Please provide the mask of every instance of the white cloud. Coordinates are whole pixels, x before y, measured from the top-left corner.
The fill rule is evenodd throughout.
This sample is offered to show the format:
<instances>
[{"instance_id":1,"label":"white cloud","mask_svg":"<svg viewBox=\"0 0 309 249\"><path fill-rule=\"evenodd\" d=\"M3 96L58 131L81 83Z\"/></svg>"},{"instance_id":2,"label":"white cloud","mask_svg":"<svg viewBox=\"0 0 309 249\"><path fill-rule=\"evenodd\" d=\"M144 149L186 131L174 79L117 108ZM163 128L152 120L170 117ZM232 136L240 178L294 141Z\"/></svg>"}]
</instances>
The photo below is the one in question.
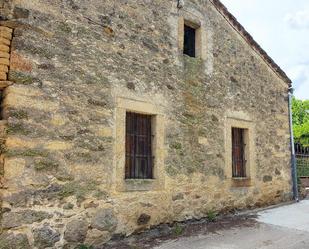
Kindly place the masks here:
<instances>
[{"instance_id":1,"label":"white cloud","mask_svg":"<svg viewBox=\"0 0 309 249\"><path fill-rule=\"evenodd\" d=\"M293 86L295 89L294 95L298 98L303 100L308 99L309 89L309 64L300 64L288 70L288 74L289 74L293 82Z\"/></svg>"},{"instance_id":2,"label":"white cloud","mask_svg":"<svg viewBox=\"0 0 309 249\"><path fill-rule=\"evenodd\" d=\"M292 28L301 29L308 29L309 27L309 10L301 10L303 11L299 11L294 14L289 13L289 14L286 15L285 20Z\"/></svg>"},{"instance_id":3,"label":"white cloud","mask_svg":"<svg viewBox=\"0 0 309 249\"><path fill-rule=\"evenodd\" d=\"M307 100L308 100L309 84L309 79L306 80L308 81L306 81L301 85L297 88L296 89L294 94L298 99Z\"/></svg>"},{"instance_id":4,"label":"white cloud","mask_svg":"<svg viewBox=\"0 0 309 249\"><path fill-rule=\"evenodd\" d=\"M221 0L243 25L263 48L275 61L280 67L284 69L293 82L293 86L295 89L295 97L303 99L309 99L309 48L309 20L309 0L225 0Z\"/></svg>"}]
</instances>

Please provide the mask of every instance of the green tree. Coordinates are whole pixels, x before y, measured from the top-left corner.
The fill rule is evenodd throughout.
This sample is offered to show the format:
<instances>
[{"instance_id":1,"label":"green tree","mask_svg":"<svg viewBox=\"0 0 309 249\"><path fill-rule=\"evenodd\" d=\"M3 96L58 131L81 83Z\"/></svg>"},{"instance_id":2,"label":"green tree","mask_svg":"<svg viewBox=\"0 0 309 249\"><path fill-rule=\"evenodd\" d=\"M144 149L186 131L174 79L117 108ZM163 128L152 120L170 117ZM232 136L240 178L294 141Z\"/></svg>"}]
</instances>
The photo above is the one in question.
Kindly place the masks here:
<instances>
[{"instance_id":1,"label":"green tree","mask_svg":"<svg viewBox=\"0 0 309 249\"><path fill-rule=\"evenodd\" d=\"M304 100L304 101L293 98L292 104L293 128L294 133L295 141L301 143L303 146L308 147L309 145L309 100Z\"/></svg>"}]
</instances>

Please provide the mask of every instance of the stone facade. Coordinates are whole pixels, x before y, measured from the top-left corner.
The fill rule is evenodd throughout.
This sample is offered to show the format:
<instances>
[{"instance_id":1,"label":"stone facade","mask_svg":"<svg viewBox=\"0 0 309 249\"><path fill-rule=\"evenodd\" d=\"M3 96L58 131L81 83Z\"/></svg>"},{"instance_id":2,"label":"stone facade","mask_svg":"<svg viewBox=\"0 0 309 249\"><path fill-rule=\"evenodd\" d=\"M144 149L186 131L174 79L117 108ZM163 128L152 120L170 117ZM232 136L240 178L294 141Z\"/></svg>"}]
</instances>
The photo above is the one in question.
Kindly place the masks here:
<instances>
[{"instance_id":1,"label":"stone facade","mask_svg":"<svg viewBox=\"0 0 309 249\"><path fill-rule=\"evenodd\" d=\"M81 244L99 246L115 235L127 235L159 224L204 217L211 211L227 212L233 210L263 206L289 200L291 195L288 108L287 94L289 82L260 51L249 42L218 8L217 1L203 0L178 1L174 0L104 0L5 0L0 3L1 16L0 41L0 86L5 87L2 106L2 131L1 180L2 208L0 248L72 248ZM124 180L124 119L126 110L155 115L155 180ZM248 178L234 180L231 175L231 158L230 131L233 126L248 129ZM182 54L183 25L187 20L199 25L199 56L195 59ZM13 29L13 37L11 43L9 34Z\"/></svg>"}]
</instances>

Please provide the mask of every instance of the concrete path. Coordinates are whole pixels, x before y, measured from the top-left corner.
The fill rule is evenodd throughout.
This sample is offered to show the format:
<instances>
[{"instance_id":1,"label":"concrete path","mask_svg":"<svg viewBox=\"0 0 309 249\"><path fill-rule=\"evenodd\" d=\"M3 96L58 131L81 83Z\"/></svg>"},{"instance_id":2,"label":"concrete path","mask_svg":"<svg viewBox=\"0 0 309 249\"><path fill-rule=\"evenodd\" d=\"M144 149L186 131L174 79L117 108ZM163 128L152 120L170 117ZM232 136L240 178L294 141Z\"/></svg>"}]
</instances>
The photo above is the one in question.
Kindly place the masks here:
<instances>
[{"instance_id":1,"label":"concrete path","mask_svg":"<svg viewBox=\"0 0 309 249\"><path fill-rule=\"evenodd\" d=\"M183 238L167 242L155 248L158 249L309 249L309 199L302 202L263 211L258 213L257 223L251 227L237 227L218 231L207 235Z\"/></svg>"},{"instance_id":2,"label":"concrete path","mask_svg":"<svg viewBox=\"0 0 309 249\"><path fill-rule=\"evenodd\" d=\"M263 223L270 224L287 228L301 230L299 231L304 231L309 232L309 200L306 200L290 205L268 210L258 213L259 216L258 221Z\"/></svg>"}]
</instances>

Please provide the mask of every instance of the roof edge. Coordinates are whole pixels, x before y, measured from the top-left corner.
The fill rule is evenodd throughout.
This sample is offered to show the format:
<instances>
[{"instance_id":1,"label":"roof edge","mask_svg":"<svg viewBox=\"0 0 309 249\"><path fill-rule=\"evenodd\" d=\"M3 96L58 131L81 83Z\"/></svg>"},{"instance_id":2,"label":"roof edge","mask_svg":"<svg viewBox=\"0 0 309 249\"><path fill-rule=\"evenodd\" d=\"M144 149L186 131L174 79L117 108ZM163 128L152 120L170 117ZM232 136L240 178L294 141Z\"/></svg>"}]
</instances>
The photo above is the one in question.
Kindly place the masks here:
<instances>
[{"instance_id":1,"label":"roof edge","mask_svg":"<svg viewBox=\"0 0 309 249\"><path fill-rule=\"evenodd\" d=\"M262 58L271 68L276 74L290 86L292 85L292 81L276 62L270 57L267 53L254 39L244 27L240 24L235 16L229 12L229 11L225 6L220 0L209 0L214 6L218 11L219 13L223 15L235 30L238 31L245 40Z\"/></svg>"}]
</instances>

